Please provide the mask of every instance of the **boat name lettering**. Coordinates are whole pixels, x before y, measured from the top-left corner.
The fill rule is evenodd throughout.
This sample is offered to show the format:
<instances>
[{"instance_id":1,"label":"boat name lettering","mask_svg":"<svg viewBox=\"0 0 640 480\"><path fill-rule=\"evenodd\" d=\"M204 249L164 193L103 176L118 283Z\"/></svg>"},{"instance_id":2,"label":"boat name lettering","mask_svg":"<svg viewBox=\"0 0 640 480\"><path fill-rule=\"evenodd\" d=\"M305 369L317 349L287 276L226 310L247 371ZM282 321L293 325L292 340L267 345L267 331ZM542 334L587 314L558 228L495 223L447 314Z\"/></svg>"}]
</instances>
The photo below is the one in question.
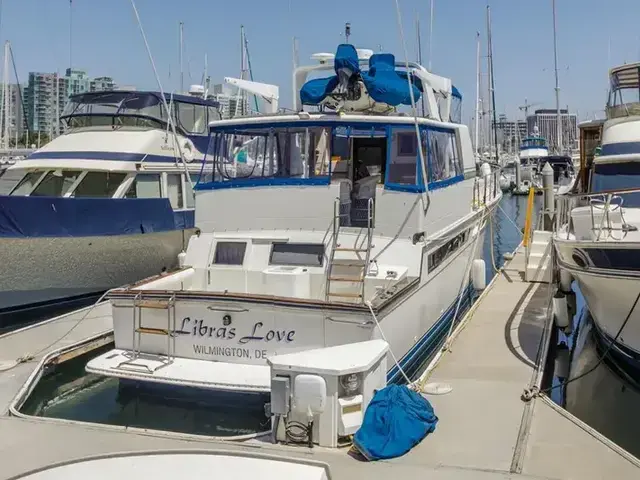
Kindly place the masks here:
<instances>
[{"instance_id":1,"label":"boat name lettering","mask_svg":"<svg viewBox=\"0 0 640 480\"><path fill-rule=\"evenodd\" d=\"M237 334L235 327L214 327L206 324L202 319L194 320L189 317L185 317L182 321L180 333L202 338L206 337L224 340L232 340L236 338ZM294 341L296 331L283 329L282 330L270 329L264 329L264 322L255 322L251 330L251 334L239 338L237 343L246 344L253 341L272 342L281 342L290 343Z\"/></svg>"}]
</instances>

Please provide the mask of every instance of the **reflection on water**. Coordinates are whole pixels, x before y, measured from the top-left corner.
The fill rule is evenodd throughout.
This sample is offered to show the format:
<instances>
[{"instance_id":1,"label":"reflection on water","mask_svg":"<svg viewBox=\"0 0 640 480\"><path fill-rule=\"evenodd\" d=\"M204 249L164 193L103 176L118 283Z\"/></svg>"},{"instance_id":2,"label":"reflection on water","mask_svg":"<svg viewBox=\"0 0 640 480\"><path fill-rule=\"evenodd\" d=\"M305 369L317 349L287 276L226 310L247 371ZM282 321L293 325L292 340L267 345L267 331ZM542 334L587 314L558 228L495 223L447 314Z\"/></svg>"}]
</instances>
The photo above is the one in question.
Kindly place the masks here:
<instances>
[{"instance_id":1,"label":"reflection on water","mask_svg":"<svg viewBox=\"0 0 640 480\"><path fill-rule=\"evenodd\" d=\"M82 355L50 370L38 384L21 410L24 414L89 422L222 437L252 434L269 430L268 420L265 415L264 404L269 401L266 395L240 395L193 388L182 388L178 390L172 387L114 379L86 373L85 366L88 360L113 348L113 343L88 355Z\"/></svg>"},{"instance_id":2,"label":"reflection on water","mask_svg":"<svg viewBox=\"0 0 640 480\"><path fill-rule=\"evenodd\" d=\"M570 348L571 356L568 378L573 380L552 392L552 398L571 413L632 454L640 458L640 416L637 411L640 404L640 392L637 381L620 367L618 363L608 355L603 361L599 361L606 352L606 347L600 340L590 314L584 305L584 301L578 288L574 285L578 304L577 313L574 319L574 332L566 340ZM553 385L560 385L560 379L555 376Z\"/></svg>"}]
</instances>

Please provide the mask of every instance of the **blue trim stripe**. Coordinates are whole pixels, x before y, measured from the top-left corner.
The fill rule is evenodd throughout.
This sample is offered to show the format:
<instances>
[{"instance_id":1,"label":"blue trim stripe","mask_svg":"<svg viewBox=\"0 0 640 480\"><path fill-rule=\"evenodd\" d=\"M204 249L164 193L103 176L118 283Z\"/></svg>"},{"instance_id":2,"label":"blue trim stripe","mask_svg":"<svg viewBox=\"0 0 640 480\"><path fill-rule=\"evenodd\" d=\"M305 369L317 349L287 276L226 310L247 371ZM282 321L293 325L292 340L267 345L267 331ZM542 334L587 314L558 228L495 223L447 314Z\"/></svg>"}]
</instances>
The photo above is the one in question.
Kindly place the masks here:
<instances>
[{"instance_id":1,"label":"blue trim stripe","mask_svg":"<svg viewBox=\"0 0 640 480\"><path fill-rule=\"evenodd\" d=\"M606 144L602 145L601 150L600 156L621 155L640 154L640 142L621 142L617 143Z\"/></svg>"},{"instance_id":2,"label":"blue trim stripe","mask_svg":"<svg viewBox=\"0 0 640 480\"><path fill-rule=\"evenodd\" d=\"M435 190L453 185L460 182L464 180L464 175L457 175L459 176L452 177L447 179L429 183L429 190Z\"/></svg>"},{"instance_id":3,"label":"blue trim stripe","mask_svg":"<svg viewBox=\"0 0 640 480\"><path fill-rule=\"evenodd\" d=\"M239 132L247 131L250 134L255 134L255 130L261 129L284 128L331 127L352 127L359 130L364 129L392 127L393 128L400 128L404 127L415 128L411 117L407 117L407 123L393 123L384 121L378 122L366 122L342 120L332 120L330 116L328 119L324 120L312 119L314 120L299 120L283 122L272 122L267 121L259 123L244 123L220 125L212 124L210 127L210 133ZM453 128L433 126L433 125L420 124L421 129L452 133L456 130Z\"/></svg>"},{"instance_id":4,"label":"blue trim stripe","mask_svg":"<svg viewBox=\"0 0 640 480\"><path fill-rule=\"evenodd\" d=\"M437 350L441 346L450 327L460 297L458 296L444 313L415 345L405 355L399 362L404 372L411 378L416 375L424 364ZM460 320L471 305L474 291L471 283L462 294L462 300L456 321ZM389 371L387 375L388 383L401 383L405 381L396 364Z\"/></svg>"},{"instance_id":5,"label":"blue trim stripe","mask_svg":"<svg viewBox=\"0 0 640 480\"><path fill-rule=\"evenodd\" d=\"M117 161L134 162L151 162L176 163L176 157L172 156L156 155L140 153L115 152L95 151L40 151L33 153L27 157L28 160L39 159L54 160L58 159L65 160L72 160L76 159L91 160Z\"/></svg>"},{"instance_id":6,"label":"blue trim stripe","mask_svg":"<svg viewBox=\"0 0 640 480\"><path fill-rule=\"evenodd\" d=\"M252 177L245 179L234 179L221 182L214 182L200 183L195 186L195 190L216 190L237 188L250 187L277 186L327 186L330 182L330 177L326 176L317 176L319 177L305 178L269 177Z\"/></svg>"}]
</instances>

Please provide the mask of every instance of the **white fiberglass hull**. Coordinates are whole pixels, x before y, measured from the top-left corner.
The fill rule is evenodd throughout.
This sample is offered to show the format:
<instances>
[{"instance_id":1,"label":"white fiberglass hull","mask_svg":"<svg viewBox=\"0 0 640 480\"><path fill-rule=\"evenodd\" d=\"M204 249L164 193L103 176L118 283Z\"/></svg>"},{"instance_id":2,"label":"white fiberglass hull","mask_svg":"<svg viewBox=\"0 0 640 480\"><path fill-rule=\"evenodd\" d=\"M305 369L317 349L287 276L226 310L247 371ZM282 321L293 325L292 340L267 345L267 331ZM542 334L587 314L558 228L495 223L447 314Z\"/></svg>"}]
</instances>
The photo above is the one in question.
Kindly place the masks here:
<instances>
[{"instance_id":1,"label":"white fiberglass hull","mask_svg":"<svg viewBox=\"0 0 640 480\"><path fill-rule=\"evenodd\" d=\"M640 292L640 272L631 269L638 264L637 257L640 250L640 244L628 242L621 244L556 240L556 246L561 267L569 271L578 283L587 305L594 318L599 330L625 352L640 356L640 302L633 307Z\"/></svg>"},{"instance_id":2,"label":"white fiberglass hull","mask_svg":"<svg viewBox=\"0 0 640 480\"><path fill-rule=\"evenodd\" d=\"M0 267L3 273L0 277L0 312L17 310L36 304L51 304L82 295L93 294L136 281L174 267L177 263L177 256L193 231L174 231L146 234L82 237L0 238Z\"/></svg>"}]
</instances>

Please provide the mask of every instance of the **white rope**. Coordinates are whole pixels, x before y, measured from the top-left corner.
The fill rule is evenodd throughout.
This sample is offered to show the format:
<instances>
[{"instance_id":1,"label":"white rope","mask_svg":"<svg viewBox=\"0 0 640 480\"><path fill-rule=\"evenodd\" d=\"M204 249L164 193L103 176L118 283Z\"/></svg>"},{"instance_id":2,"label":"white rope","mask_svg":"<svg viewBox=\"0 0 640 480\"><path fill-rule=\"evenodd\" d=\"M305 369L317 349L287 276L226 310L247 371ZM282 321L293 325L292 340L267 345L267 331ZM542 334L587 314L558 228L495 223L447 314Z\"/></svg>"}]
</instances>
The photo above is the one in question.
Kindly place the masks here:
<instances>
[{"instance_id":1,"label":"white rope","mask_svg":"<svg viewBox=\"0 0 640 480\"><path fill-rule=\"evenodd\" d=\"M398 368L402 375L406 381L409 387L412 383L411 381L402 368L399 363L399 362L392 349L381 327L373 309L370 300L365 302L370 311L374 321L380 333L382 338L389 346L389 351L395 364Z\"/></svg>"},{"instance_id":2,"label":"white rope","mask_svg":"<svg viewBox=\"0 0 640 480\"><path fill-rule=\"evenodd\" d=\"M168 121L174 137L174 143L178 150L183 165L184 171L192 189L194 187L193 182L189 173L188 168L185 162L184 157L180 143L178 140L178 136L170 109L167 103L164 91L158 73L143 26L134 0L130 0L145 46L154 74L161 95L161 99L167 115Z\"/></svg>"}]
</instances>

